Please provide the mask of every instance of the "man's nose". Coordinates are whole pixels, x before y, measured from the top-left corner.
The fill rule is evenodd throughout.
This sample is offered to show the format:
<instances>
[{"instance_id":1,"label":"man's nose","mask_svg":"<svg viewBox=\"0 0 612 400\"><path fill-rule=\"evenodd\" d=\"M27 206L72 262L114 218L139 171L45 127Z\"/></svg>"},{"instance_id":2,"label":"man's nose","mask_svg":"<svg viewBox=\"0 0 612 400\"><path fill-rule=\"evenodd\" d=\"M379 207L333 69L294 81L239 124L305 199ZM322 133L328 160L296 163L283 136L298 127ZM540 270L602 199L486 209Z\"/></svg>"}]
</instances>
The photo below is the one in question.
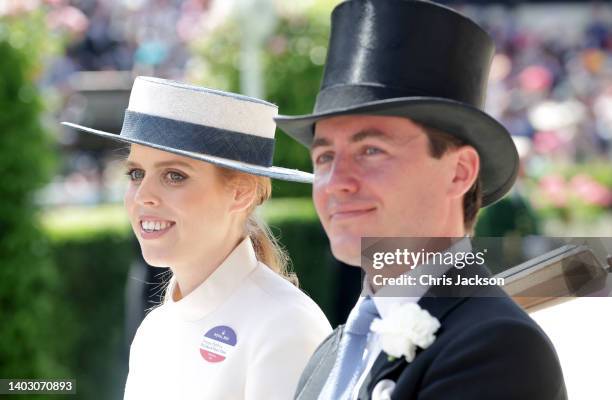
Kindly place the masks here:
<instances>
[{"instance_id":1,"label":"man's nose","mask_svg":"<svg viewBox=\"0 0 612 400\"><path fill-rule=\"evenodd\" d=\"M359 181L355 163L353 159L348 155L337 154L333 161L330 169L325 187L326 192L329 194L349 194L357 192L359 188Z\"/></svg>"}]
</instances>

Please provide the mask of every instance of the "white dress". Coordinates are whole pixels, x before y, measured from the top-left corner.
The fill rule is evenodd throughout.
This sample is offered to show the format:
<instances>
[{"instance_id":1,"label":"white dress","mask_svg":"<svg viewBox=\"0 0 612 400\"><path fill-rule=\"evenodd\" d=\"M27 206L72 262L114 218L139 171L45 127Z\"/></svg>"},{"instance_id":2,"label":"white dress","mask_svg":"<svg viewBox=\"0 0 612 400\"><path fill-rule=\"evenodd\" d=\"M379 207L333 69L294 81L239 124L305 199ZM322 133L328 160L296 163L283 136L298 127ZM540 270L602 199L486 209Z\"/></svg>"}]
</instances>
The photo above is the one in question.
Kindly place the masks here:
<instances>
[{"instance_id":1,"label":"white dress","mask_svg":"<svg viewBox=\"0 0 612 400\"><path fill-rule=\"evenodd\" d=\"M247 238L238 246L206 281L188 295L176 302L169 296L169 300L149 313L140 325L130 348L129 373L125 389L124 400L161 399L256 400L291 399L302 371L315 349L331 331L329 323L319 307L305 294L256 259L251 241Z\"/></svg>"}]
</instances>

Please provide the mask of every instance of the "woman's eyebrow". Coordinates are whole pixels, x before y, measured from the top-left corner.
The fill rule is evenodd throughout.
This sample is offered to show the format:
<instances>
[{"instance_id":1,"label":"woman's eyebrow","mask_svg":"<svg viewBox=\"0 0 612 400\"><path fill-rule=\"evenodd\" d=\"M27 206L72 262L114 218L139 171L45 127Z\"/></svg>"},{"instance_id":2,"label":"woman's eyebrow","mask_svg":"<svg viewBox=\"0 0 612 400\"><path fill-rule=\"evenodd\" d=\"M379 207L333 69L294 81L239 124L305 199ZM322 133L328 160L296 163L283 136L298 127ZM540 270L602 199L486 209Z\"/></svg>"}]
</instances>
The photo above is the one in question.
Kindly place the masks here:
<instances>
[{"instance_id":1,"label":"woman's eyebrow","mask_svg":"<svg viewBox=\"0 0 612 400\"><path fill-rule=\"evenodd\" d=\"M154 164L154 167L158 168L162 167L173 166L181 166L191 170L195 170L194 169L189 163L183 161L177 160L170 160L168 161L164 161L158 162ZM138 167L141 165L133 161L130 160L126 161L126 167Z\"/></svg>"}]
</instances>

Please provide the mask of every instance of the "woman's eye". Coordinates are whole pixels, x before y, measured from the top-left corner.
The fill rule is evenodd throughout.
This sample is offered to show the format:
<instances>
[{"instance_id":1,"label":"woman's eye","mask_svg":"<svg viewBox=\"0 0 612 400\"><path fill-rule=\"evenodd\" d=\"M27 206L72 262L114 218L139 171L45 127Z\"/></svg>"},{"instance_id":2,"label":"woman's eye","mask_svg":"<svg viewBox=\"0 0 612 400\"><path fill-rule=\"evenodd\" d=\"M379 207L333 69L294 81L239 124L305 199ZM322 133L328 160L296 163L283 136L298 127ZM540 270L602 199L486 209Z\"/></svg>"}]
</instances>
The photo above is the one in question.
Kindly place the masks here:
<instances>
[{"instance_id":1,"label":"woman's eye","mask_svg":"<svg viewBox=\"0 0 612 400\"><path fill-rule=\"evenodd\" d=\"M132 169L128 171L127 170L126 174L132 182L133 181L139 181L143 179L144 177L144 171L140 169Z\"/></svg>"},{"instance_id":2,"label":"woman's eye","mask_svg":"<svg viewBox=\"0 0 612 400\"><path fill-rule=\"evenodd\" d=\"M177 172L173 171L170 171L166 174L166 178L169 182L174 183L178 183L186 179L187 178L183 175Z\"/></svg>"}]
</instances>

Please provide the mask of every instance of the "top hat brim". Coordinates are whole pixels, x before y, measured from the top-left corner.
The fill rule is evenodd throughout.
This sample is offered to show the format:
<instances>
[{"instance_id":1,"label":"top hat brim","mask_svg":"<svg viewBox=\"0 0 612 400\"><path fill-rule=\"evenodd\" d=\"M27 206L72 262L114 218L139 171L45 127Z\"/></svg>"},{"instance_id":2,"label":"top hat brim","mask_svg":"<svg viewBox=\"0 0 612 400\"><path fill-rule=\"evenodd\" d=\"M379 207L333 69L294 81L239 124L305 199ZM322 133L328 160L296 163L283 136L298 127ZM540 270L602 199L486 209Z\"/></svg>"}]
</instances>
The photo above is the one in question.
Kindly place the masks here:
<instances>
[{"instance_id":1,"label":"top hat brim","mask_svg":"<svg viewBox=\"0 0 612 400\"><path fill-rule=\"evenodd\" d=\"M404 97L366 102L358 105L305 115L295 116L280 115L275 118L278 127L309 149L313 140L315 124L325 118L347 115L369 115L405 117L423 125L434 128L455 136L476 149L480 157L480 176L482 187L482 207L490 205L504 196L514 184L518 173L519 159L517 151L510 134L500 123L479 109L461 102L435 97Z\"/></svg>"},{"instance_id":2,"label":"top hat brim","mask_svg":"<svg viewBox=\"0 0 612 400\"><path fill-rule=\"evenodd\" d=\"M206 162L222 167L228 168L255 175L262 176L288 181L303 183L312 183L313 175L309 173L298 170L273 166L267 167L205 154L178 149L149 142L142 140L121 136L118 134L97 130L84 126L68 122L62 122L63 125L76 129L80 131L111 139L115 141L142 145L179 155Z\"/></svg>"}]
</instances>

